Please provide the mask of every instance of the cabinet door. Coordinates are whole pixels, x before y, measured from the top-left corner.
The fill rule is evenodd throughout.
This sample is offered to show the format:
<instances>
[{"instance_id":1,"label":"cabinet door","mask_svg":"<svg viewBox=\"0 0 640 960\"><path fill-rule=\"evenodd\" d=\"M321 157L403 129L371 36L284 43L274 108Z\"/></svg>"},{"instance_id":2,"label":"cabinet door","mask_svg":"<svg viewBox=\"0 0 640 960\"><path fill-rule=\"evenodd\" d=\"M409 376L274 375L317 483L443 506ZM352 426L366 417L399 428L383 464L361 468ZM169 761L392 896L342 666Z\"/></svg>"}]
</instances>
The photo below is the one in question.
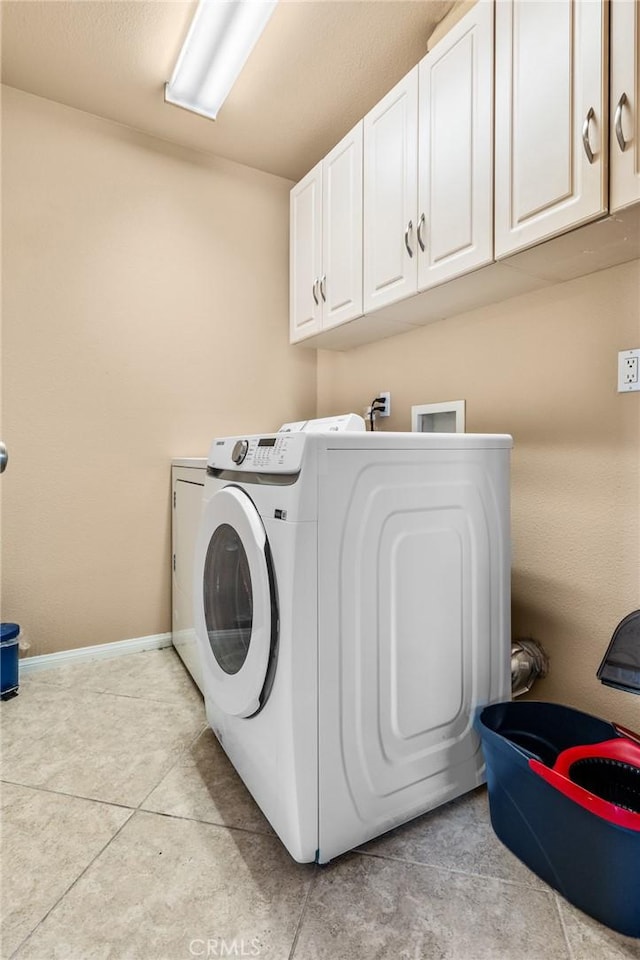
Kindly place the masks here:
<instances>
[{"instance_id":1,"label":"cabinet door","mask_svg":"<svg viewBox=\"0 0 640 960\"><path fill-rule=\"evenodd\" d=\"M610 141L611 174L610 179L611 200L610 209L614 211L640 200L640 155L638 115L640 100L640 0L611 0L611 64Z\"/></svg>"},{"instance_id":2,"label":"cabinet door","mask_svg":"<svg viewBox=\"0 0 640 960\"><path fill-rule=\"evenodd\" d=\"M603 0L501 0L496 5L496 208L495 235L496 257L501 257L598 217L606 211L607 143L608 129L605 74L606 66Z\"/></svg>"},{"instance_id":3,"label":"cabinet door","mask_svg":"<svg viewBox=\"0 0 640 960\"><path fill-rule=\"evenodd\" d=\"M418 67L415 67L399 84L388 93L364 119L364 311L368 312L406 297L417 291L417 259L416 252L418 77Z\"/></svg>"},{"instance_id":4,"label":"cabinet door","mask_svg":"<svg viewBox=\"0 0 640 960\"><path fill-rule=\"evenodd\" d=\"M481 0L421 62L419 78L419 158L418 287L424 289L491 262L493 256L493 3Z\"/></svg>"},{"instance_id":5,"label":"cabinet door","mask_svg":"<svg viewBox=\"0 0 640 960\"><path fill-rule=\"evenodd\" d=\"M290 341L295 342L320 331L322 311L319 288L322 272L322 165L320 162L292 190L290 196Z\"/></svg>"},{"instance_id":6,"label":"cabinet door","mask_svg":"<svg viewBox=\"0 0 640 960\"><path fill-rule=\"evenodd\" d=\"M322 176L323 194L323 274L320 292L322 301L322 329L343 323L362 314L363 288L362 240L363 234L362 188L363 184L363 122L362 121L324 158Z\"/></svg>"},{"instance_id":7,"label":"cabinet door","mask_svg":"<svg viewBox=\"0 0 640 960\"><path fill-rule=\"evenodd\" d=\"M193 611L193 573L195 546L203 499L205 469L188 471L194 474L194 481L174 477L173 486L173 575L172 580L173 644L201 690L203 689L200 662L194 626Z\"/></svg>"}]
</instances>

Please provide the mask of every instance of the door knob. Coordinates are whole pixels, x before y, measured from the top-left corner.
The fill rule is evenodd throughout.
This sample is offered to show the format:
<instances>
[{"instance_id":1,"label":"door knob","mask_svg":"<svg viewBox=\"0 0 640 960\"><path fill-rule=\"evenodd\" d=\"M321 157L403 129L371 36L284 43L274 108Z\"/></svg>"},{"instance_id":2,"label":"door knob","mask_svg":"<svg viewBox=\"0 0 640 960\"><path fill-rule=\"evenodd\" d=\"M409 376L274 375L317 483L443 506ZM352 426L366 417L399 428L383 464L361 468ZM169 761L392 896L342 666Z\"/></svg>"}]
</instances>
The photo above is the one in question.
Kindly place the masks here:
<instances>
[{"instance_id":1,"label":"door knob","mask_svg":"<svg viewBox=\"0 0 640 960\"><path fill-rule=\"evenodd\" d=\"M591 165L594 161L594 154L592 150L589 137L590 129L590 121L595 119L595 112L592 106L590 107L584 120L582 131L582 138L584 150L589 163Z\"/></svg>"},{"instance_id":2,"label":"door knob","mask_svg":"<svg viewBox=\"0 0 640 960\"><path fill-rule=\"evenodd\" d=\"M418 224L417 231L417 237L420 248L424 253L426 248L422 234L422 232L425 226L426 222L425 214L422 213Z\"/></svg>"},{"instance_id":3,"label":"door knob","mask_svg":"<svg viewBox=\"0 0 640 960\"><path fill-rule=\"evenodd\" d=\"M615 112L615 131L617 140L621 151L624 152L628 143L625 140L622 128L622 111L624 106L628 101L627 94L623 92L617 104Z\"/></svg>"},{"instance_id":4,"label":"door knob","mask_svg":"<svg viewBox=\"0 0 640 960\"><path fill-rule=\"evenodd\" d=\"M8 454L7 449L4 442L0 441L0 474L3 473L7 466L8 462Z\"/></svg>"},{"instance_id":5,"label":"door knob","mask_svg":"<svg viewBox=\"0 0 640 960\"><path fill-rule=\"evenodd\" d=\"M404 236L405 246L409 255L409 257L413 258L413 250L409 242L409 238L411 233L413 229L413 225L412 220L409 220Z\"/></svg>"}]
</instances>

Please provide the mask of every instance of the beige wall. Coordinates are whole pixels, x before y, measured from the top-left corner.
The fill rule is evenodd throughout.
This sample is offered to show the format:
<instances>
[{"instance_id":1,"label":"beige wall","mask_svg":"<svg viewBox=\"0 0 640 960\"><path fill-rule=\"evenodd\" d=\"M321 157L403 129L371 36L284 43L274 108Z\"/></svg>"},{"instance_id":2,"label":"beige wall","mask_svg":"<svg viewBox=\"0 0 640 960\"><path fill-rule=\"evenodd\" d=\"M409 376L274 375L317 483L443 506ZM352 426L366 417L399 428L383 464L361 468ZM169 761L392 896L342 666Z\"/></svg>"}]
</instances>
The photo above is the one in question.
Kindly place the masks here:
<instances>
[{"instance_id":1,"label":"beige wall","mask_svg":"<svg viewBox=\"0 0 640 960\"><path fill-rule=\"evenodd\" d=\"M3 388L2 434L10 449L11 463L1 482L3 527L2 620L17 620L27 629L35 654L169 631L170 627L170 458L206 454L210 440L218 434L276 429L283 420L311 417L315 408L315 354L288 346L288 181L172 146L125 128L8 88L3 88Z\"/></svg>"},{"instance_id":2,"label":"beige wall","mask_svg":"<svg viewBox=\"0 0 640 960\"><path fill-rule=\"evenodd\" d=\"M287 181L190 152L47 101L3 87L3 388L2 433L11 450L11 466L2 479L2 619L17 619L28 629L34 654L169 631L169 458L204 454L214 434L274 429L284 419L307 418L316 410L316 353L287 345ZM317 415L361 409L380 388L393 391L393 414L385 428L409 430L411 403L465 398L469 431L509 431L513 437L513 634L539 637L552 655L550 678L535 692L639 726L640 700L601 687L593 676L616 622L640 603L640 394L619 396L615 391L616 350L640 345L640 265L636 262L342 354L318 353Z\"/></svg>"},{"instance_id":3,"label":"beige wall","mask_svg":"<svg viewBox=\"0 0 640 960\"><path fill-rule=\"evenodd\" d=\"M566 702L640 728L640 698L603 688L594 676L617 622L640 604L640 393L620 395L616 392L617 350L640 346L640 262L636 261L598 274L430 325L414 332L341 354L320 351L318 369L318 411L320 416L350 409L358 412L380 389L392 391L392 413L384 429L410 430L410 405L465 398L468 432L510 432L514 438L512 486L513 557L513 634L541 639L552 658L549 678L535 688L538 697Z\"/></svg>"}]
</instances>

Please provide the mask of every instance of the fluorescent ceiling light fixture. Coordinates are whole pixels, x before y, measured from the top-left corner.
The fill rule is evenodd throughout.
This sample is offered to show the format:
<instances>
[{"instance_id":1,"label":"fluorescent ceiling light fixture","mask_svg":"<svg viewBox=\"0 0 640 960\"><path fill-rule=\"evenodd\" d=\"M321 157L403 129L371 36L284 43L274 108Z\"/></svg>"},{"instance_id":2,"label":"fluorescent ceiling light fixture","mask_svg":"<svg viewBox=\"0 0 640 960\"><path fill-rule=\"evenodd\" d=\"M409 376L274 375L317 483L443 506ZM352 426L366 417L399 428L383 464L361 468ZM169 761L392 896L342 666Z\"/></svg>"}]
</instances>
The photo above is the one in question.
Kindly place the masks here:
<instances>
[{"instance_id":1,"label":"fluorescent ceiling light fixture","mask_svg":"<svg viewBox=\"0 0 640 960\"><path fill-rule=\"evenodd\" d=\"M214 120L229 93L274 10L277 0L200 0L170 82L165 85L165 100Z\"/></svg>"}]
</instances>

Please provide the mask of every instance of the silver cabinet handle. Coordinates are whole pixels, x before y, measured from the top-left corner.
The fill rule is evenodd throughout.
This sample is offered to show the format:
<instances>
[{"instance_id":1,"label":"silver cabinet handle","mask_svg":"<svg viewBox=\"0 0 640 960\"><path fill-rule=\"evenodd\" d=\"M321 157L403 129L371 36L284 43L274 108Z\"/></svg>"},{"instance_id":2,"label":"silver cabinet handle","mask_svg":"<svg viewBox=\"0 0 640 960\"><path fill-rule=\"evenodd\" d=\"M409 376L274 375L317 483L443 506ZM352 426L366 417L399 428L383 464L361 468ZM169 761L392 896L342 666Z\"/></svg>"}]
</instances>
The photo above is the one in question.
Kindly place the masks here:
<instances>
[{"instance_id":1,"label":"silver cabinet handle","mask_svg":"<svg viewBox=\"0 0 640 960\"><path fill-rule=\"evenodd\" d=\"M325 293L326 289L326 273L320 280L320 292L323 302L326 302L326 297Z\"/></svg>"},{"instance_id":2,"label":"silver cabinet handle","mask_svg":"<svg viewBox=\"0 0 640 960\"><path fill-rule=\"evenodd\" d=\"M8 454L7 449L4 442L0 441L0 474L3 473L7 466L8 462Z\"/></svg>"},{"instance_id":3,"label":"silver cabinet handle","mask_svg":"<svg viewBox=\"0 0 640 960\"><path fill-rule=\"evenodd\" d=\"M621 152L624 152L627 144L625 140L622 128L622 114L623 106L627 103L628 99L626 93L623 92L617 104L615 112L615 130L616 136Z\"/></svg>"},{"instance_id":4,"label":"silver cabinet handle","mask_svg":"<svg viewBox=\"0 0 640 960\"><path fill-rule=\"evenodd\" d=\"M410 245L409 240L409 235L413 228L412 220L410 220L407 226L404 236L405 245L408 253L410 257L413 257L413 251Z\"/></svg>"},{"instance_id":5,"label":"silver cabinet handle","mask_svg":"<svg viewBox=\"0 0 640 960\"><path fill-rule=\"evenodd\" d=\"M418 224L417 231L417 236L418 242L422 251L424 252L426 248L423 239L422 234L422 230L426 222L424 213L422 213Z\"/></svg>"},{"instance_id":6,"label":"silver cabinet handle","mask_svg":"<svg viewBox=\"0 0 640 960\"><path fill-rule=\"evenodd\" d=\"M592 164L594 160L594 156L589 139L589 127L590 121L596 116L593 107L590 107L583 124L582 131L582 139L585 152L589 163Z\"/></svg>"},{"instance_id":7,"label":"silver cabinet handle","mask_svg":"<svg viewBox=\"0 0 640 960\"><path fill-rule=\"evenodd\" d=\"M317 294L317 290L318 284L319 282L317 278L314 281L312 289L313 297L314 301L316 305L319 305L319 302Z\"/></svg>"}]
</instances>

